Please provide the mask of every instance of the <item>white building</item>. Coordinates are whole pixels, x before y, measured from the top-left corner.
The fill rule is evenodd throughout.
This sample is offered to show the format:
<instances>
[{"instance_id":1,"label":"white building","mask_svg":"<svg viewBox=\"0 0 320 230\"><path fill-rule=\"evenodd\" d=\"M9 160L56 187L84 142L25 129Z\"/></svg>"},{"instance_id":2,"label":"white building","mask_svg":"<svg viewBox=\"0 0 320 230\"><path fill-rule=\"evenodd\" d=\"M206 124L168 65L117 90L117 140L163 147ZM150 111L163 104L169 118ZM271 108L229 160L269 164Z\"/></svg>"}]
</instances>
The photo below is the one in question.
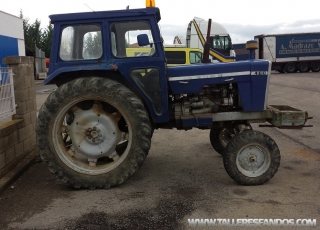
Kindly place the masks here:
<instances>
[{"instance_id":1,"label":"white building","mask_svg":"<svg viewBox=\"0 0 320 230\"><path fill-rule=\"evenodd\" d=\"M4 67L6 65L2 63L2 58L9 56L25 56L25 47L23 27L23 20L18 17L9 14L2 11L0 11L0 67Z\"/></svg>"}]
</instances>

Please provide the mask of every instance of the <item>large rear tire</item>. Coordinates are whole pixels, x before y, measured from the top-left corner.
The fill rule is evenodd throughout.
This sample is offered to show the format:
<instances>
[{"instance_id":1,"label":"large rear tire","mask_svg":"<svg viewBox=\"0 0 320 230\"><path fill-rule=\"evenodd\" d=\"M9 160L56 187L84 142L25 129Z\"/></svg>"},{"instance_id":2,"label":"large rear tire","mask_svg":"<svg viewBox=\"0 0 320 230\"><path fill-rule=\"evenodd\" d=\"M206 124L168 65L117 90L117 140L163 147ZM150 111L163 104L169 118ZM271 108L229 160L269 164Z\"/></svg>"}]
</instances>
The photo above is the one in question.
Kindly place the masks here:
<instances>
[{"instance_id":1,"label":"large rear tire","mask_svg":"<svg viewBox=\"0 0 320 230\"><path fill-rule=\"evenodd\" d=\"M256 131L246 131L238 134L230 140L226 148L224 156L224 167L231 178L238 183L242 185L262 185L271 179L277 171L280 164L280 152L277 145L273 139L266 134Z\"/></svg>"},{"instance_id":2,"label":"large rear tire","mask_svg":"<svg viewBox=\"0 0 320 230\"><path fill-rule=\"evenodd\" d=\"M49 96L39 112L36 128L37 138L37 144L40 150L40 154L43 160L48 163L49 169L65 182L69 183L76 188L108 188L121 184L130 177L140 168L146 157L150 148L151 134L151 125L146 111L141 101L128 89L119 83L105 78L95 77L87 77L74 80L61 86Z\"/></svg>"}]
</instances>

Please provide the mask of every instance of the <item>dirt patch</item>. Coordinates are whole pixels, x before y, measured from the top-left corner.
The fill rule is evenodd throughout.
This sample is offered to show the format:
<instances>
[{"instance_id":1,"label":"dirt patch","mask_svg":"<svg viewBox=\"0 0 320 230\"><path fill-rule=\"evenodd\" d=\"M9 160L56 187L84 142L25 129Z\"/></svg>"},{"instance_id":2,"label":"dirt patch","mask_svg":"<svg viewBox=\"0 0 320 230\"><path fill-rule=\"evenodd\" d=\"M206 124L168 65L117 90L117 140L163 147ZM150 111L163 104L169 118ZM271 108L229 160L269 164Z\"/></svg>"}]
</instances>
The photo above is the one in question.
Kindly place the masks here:
<instances>
[{"instance_id":1,"label":"dirt patch","mask_svg":"<svg viewBox=\"0 0 320 230\"><path fill-rule=\"evenodd\" d=\"M247 189L240 188L236 188L238 189L234 189L233 192L235 194L240 196L244 196L249 194L249 191L245 190Z\"/></svg>"},{"instance_id":2,"label":"dirt patch","mask_svg":"<svg viewBox=\"0 0 320 230\"><path fill-rule=\"evenodd\" d=\"M183 229L183 225L180 221L182 220L184 216L189 215L194 210L192 202L189 201L191 200L174 197L169 199L160 200L155 208L146 210L131 210L126 213L116 213L112 215L108 215L102 212L98 212L92 211L84 215L77 219L69 220L61 229L75 230L84 229L92 230L101 229L148 229Z\"/></svg>"}]
</instances>

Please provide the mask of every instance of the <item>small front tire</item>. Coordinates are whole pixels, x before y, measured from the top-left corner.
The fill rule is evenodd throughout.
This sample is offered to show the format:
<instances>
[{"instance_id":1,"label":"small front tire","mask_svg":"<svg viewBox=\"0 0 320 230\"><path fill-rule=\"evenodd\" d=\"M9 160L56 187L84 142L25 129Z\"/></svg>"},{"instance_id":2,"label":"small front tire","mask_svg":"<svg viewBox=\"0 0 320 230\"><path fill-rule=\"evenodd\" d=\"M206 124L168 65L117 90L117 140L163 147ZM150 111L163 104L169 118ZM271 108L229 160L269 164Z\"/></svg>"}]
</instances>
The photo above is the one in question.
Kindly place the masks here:
<instances>
[{"instance_id":1,"label":"small front tire","mask_svg":"<svg viewBox=\"0 0 320 230\"><path fill-rule=\"evenodd\" d=\"M280 164L280 152L278 146L272 138L262 132L254 131L247 131L238 134L230 140L226 148L224 158L224 167L231 178L238 183L242 185L262 185L271 179L277 171Z\"/></svg>"}]
</instances>

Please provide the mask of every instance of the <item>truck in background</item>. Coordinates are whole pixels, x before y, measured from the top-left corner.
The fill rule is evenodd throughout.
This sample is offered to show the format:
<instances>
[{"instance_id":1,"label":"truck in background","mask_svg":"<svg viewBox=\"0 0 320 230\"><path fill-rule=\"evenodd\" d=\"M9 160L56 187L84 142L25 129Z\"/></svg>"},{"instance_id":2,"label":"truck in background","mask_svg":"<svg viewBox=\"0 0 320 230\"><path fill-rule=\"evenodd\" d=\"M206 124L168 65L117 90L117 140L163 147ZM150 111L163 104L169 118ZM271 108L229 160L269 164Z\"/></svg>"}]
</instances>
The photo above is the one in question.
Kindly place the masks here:
<instances>
[{"instance_id":1,"label":"truck in background","mask_svg":"<svg viewBox=\"0 0 320 230\"><path fill-rule=\"evenodd\" d=\"M236 57L236 61L241 61L248 60L251 58L249 57L250 51L246 49L246 43L240 43L238 44L233 44L233 49L235 52Z\"/></svg>"},{"instance_id":2,"label":"truck in background","mask_svg":"<svg viewBox=\"0 0 320 230\"><path fill-rule=\"evenodd\" d=\"M167 66L186 65L192 64L201 63L202 57L202 50L197 48L187 48L182 46L176 45L168 45L168 47L165 46L164 49L167 62ZM151 48L126 48L126 53L127 57L132 57L149 55L151 51Z\"/></svg>"},{"instance_id":3,"label":"truck in background","mask_svg":"<svg viewBox=\"0 0 320 230\"><path fill-rule=\"evenodd\" d=\"M282 34L262 35L258 35L254 36L254 40L258 41L258 48L255 52L255 59L264 59L268 60L272 62L272 70L276 70L281 73L285 72L289 73L300 72L309 72L310 70L313 72L319 72L320 68L320 32L316 32L312 33L298 33Z\"/></svg>"},{"instance_id":4,"label":"truck in background","mask_svg":"<svg viewBox=\"0 0 320 230\"><path fill-rule=\"evenodd\" d=\"M232 43L231 38L226 29L220 24L216 22L211 22L210 44L210 48L211 48L209 53L212 60L218 62L235 62L235 53L232 47ZM208 21L204 20L205 19L195 17L188 25L186 35L187 37L175 36L173 44L182 44L188 48L198 48L203 50L205 43L205 39L207 35ZM185 41L185 44L181 43Z\"/></svg>"}]
</instances>

